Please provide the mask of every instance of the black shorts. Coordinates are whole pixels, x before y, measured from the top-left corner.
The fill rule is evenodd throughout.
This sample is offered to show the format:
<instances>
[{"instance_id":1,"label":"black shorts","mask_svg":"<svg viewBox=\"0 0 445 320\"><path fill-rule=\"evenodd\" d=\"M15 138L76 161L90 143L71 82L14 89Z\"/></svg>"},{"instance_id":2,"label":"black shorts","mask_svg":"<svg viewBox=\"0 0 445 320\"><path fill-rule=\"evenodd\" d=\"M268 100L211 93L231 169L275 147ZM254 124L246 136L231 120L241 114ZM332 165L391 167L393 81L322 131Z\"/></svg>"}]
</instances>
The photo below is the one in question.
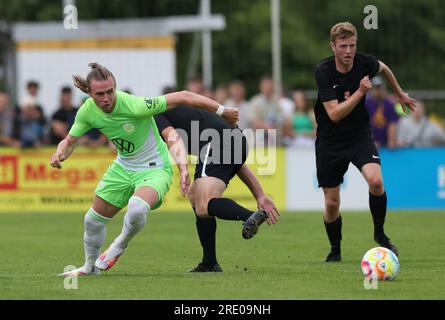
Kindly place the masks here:
<instances>
[{"instance_id":1,"label":"black shorts","mask_svg":"<svg viewBox=\"0 0 445 320\"><path fill-rule=\"evenodd\" d=\"M374 163L381 164L380 157L373 138L367 135L348 141L333 141L317 138L316 143L316 161L318 185L322 187L330 188L339 186L343 181L343 177L348 169L349 163L353 163L358 169L360 171L365 164Z\"/></svg>"},{"instance_id":2,"label":"black shorts","mask_svg":"<svg viewBox=\"0 0 445 320\"><path fill-rule=\"evenodd\" d=\"M242 146L227 145L218 147L217 150L213 147L211 142L204 144L200 147L200 153L202 156L198 158L198 163L195 169L195 173L194 178L195 180L206 176L218 178L228 185L230 180L234 177L241 168L247 158L248 152L248 145L246 137L243 134L242 139ZM216 150L219 151L218 156L215 156Z\"/></svg>"}]
</instances>

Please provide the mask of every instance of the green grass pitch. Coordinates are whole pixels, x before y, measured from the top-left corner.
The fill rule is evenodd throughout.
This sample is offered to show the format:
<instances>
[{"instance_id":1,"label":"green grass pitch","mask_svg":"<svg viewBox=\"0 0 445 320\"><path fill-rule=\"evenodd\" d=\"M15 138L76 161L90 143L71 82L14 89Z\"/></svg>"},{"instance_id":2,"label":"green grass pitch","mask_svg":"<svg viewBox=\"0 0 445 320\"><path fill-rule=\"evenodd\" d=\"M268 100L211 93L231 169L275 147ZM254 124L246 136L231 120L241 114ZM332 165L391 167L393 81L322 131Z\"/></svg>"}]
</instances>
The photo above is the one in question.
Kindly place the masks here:
<instances>
[{"instance_id":1,"label":"green grass pitch","mask_svg":"<svg viewBox=\"0 0 445 320\"><path fill-rule=\"evenodd\" d=\"M174 213L158 210L150 214L146 227L133 240L114 268L99 276L79 278L78 289L64 289L64 279L56 276L67 265L80 265L83 261L83 214L0 214L0 250L1 254L0 271L0 299L219 299L445 299L445 278L444 274L445 256L445 212L401 211L389 212L385 231L399 247L401 268L398 278L391 282L379 282L377 290L365 290L360 267L361 256L369 249L376 246L372 239L372 223L370 214L362 212L343 212L343 262L335 264L327 264L323 262L329 248L320 213L283 213L277 226L261 226L260 231L252 240L241 239L241 222L218 221L217 240L217 254L224 272L216 274L190 274L185 272L200 261L201 249L195 229L195 221L192 213ZM108 225L106 247L120 231L123 214L121 213Z\"/></svg>"}]
</instances>

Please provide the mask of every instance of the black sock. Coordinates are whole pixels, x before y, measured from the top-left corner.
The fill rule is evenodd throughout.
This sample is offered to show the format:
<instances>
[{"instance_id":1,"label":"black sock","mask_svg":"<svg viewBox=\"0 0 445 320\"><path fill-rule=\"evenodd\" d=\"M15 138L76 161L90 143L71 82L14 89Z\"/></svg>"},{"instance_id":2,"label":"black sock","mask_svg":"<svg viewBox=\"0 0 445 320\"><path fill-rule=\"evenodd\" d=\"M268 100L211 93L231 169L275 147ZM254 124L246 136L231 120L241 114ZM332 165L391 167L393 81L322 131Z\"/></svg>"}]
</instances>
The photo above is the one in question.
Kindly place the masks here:
<instances>
[{"instance_id":1,"label":"black sock","mask_svg":"<svg viewBox=\"0 0 445 320\"><path fill-rule=\"evenodd\" d=\"M381 196L377 196L369 193L369 204L374 224L374 235L384 235L384 224L386 215L387 203L387 197L385 191Z\"/></svg>"},{"instance_id":2,"label":"black sock","mask_svg":"<svg viewBox=\"0 0 445 320\"><path fill-rule=\"evenodd\" d=\"M215 217L226 220L239 220L246 221L250 216L253 212L239 205L231 199L225 198L212 198L208 204L208 214Z\"/></svg>"},{"instance_id":3,"label":"black sock","mask_svg":"<svg viewBox=\"0 0 445 320\"><path fill-rule=\"evenodd\" d=\"M216 254L216 227L217 229L216 220L214 217L206 218L201 218L196 215L196 226L201 245L203 249L203 254L202 263L209 266L213 266L217 263ZM195 208L193 209L196 214Z\"/></svg>"},{"instance_id":4,"label":"black sock","mask_svg":"<svg viewBox=\"0 0 445 320\"><path fill-rule=\"evenodd\" d=\"M331 246L331 251L336 252L334 253L340 254L341 252L341 245L340 245L342 238L342 233L341 235L342 227L342 219L341 214L336 220L328 224L325 220L324 223L326 230Z\"/></svg>"}]
</instances>

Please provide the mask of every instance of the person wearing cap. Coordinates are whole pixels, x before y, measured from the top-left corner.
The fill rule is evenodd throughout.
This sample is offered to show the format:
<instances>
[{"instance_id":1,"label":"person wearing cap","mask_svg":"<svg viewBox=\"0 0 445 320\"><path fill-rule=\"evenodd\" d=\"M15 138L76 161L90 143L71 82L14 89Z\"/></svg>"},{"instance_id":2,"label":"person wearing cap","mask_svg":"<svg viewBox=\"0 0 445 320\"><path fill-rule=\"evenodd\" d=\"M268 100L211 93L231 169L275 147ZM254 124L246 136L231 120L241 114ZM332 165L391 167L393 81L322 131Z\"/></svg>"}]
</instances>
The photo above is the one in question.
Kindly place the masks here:
<instances>
[{"instance_id":1,"label":"person wearing cap","mask_svg":"<svg viewBox=\"0 0 445 320\"><path fill-rule=\"evenodd\" d=\"M369 95L366 96L365 105L369 113L370 123L370 127L377 147L382 147L395 148L397 144L396 143L398 115L395 110L394 103L388 98L388 94L386 88L386 84L380 76L375 76L372 80L372 88Z\"/></svg>"}]
</instances>

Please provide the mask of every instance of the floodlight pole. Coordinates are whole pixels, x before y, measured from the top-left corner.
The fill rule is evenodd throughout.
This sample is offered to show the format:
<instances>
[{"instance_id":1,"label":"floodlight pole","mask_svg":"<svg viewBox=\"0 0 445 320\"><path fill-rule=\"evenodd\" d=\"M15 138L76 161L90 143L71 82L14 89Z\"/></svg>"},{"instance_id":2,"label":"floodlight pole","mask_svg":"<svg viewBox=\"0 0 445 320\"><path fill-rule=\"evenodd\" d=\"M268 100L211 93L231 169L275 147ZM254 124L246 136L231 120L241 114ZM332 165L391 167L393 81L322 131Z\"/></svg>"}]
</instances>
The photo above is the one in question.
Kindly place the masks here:
<instances>
[{"instance_id":1,"label":"floodlight pole","mask_svg":"<svg viewBox=\"0 0 445 320\"><path fill-rule=\"evenodd\" d=\"M203 82L206 87L211 88L213 83L212 64L212 39L210 30L204 30L202 33L202 62ZM201 0L200 5L200 13L203 19L209 19L211 15L211 7L210 0Z\"/></svg>"},{"instance_id":2,"label":"floodlight pole","mask_svg":"<svg viewBox=\"0 0 445 320\"><path fill-rule=\"evenodd\" d=\"M282 92L282 80L281 57L281 41L280 18L280 0L271 0L271 18L272 40L272 60L273 78L275 90L275 96L280 99Z\"/></svg>"}]
</instances>

